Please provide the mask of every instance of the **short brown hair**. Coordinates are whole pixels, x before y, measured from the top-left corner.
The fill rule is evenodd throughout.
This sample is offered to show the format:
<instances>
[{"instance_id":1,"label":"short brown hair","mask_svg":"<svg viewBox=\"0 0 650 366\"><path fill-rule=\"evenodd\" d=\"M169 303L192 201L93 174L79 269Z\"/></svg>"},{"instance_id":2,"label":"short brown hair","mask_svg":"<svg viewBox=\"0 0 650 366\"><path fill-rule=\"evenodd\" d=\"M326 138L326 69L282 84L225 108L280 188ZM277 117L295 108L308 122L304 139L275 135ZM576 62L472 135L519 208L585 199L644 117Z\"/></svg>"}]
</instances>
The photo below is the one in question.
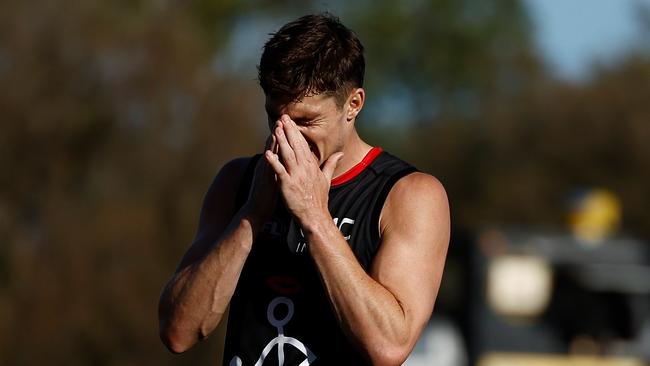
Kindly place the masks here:
<instances>
[{"instance_id":1,"label":"short brown hair","mask_svg":"<svg viewBox=\"0 0 650 366\"><path fill-rule=\"evenodd\" d=\"M337 105L341 108L352 88L363 87L365 68L365 62L362 45L355 33L343 25L338 18L329 13L323 13L304 16L285 25L267 41L264 46L259 67L259 82L266 96L288 103L300 100L305 96L325 93L336 97Z\"/></svg>"}]
</instances>

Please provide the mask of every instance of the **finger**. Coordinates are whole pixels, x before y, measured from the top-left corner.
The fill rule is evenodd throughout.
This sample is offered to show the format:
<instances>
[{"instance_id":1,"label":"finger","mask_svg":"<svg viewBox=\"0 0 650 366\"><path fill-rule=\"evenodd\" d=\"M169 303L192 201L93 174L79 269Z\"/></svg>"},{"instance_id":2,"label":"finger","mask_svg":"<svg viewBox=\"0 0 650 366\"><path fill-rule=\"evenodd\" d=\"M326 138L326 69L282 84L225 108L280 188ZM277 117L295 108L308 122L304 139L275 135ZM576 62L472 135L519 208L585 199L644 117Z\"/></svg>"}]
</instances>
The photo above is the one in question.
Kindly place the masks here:
<instances>
[{"instance_id":1,"label":"finger","mask_svg":"<svg viewBox=\"0 0 650 366\"><path fill-rule=\"evenodd\" d=\"M277 154L278 150L278 146L277 139L274 134L271 135L272 141L271 147L269 150Z\"/></svg>"},{"instance_id":2,"label":"finger","mask_svg":"<svg viewBox=\"0 0 650 366\"><path fill-rule=\"evenodd\" d=\"M278 150L277 145L277 140L274 134L271 134L268 138L266 144L265 151L270 151L273 153L277 153Z\"/></svg>"},{"instance_id":3,"label":"finger","mask_svg":"<svg viewBox=\"0 0 650 366\"><path fill-rule=\"evenodd\" d=\"M263 166L262 170L264 175L266 175L268 179L269 178L275 178L275 174L273 170L269 166L269 165L266 161L266 159L260 159L259 163L257 164L262 164ZM264 154L268 151L274 152L276 148L276 140L274 135L270 134L266 141L265 145L265 149Z\"/></svg>"},{"instance_id":4,"label":"finger","mask_svg":"<svg viewBox=\"0 0 650 366\"><path fill-rule=\"evenodd\" d=\"M338 163L343 156L343 152L338 152L330 156L324 164L322 170L328 181L328 182L332 180L333 174L334 171Z\"/></svg>"},{"instance_id":5,"label":"finger","mask_svg":"<svg viewBox=\"0 0 650 366\"><path fill-rule=\"evenodd\" d=\"M274 134L277 140L279 153L279 156L287 167L290 169L291 166L295 165L296 161L296 157L294 151L290 145L284 132L283 126L283 122L278 122L278 126L274 129Z\"/></svg>"},{"instance_id":6,"label":"finger","mask_svg":"<svg viewBox=\"0 0 650 366\"><path fill-rule=\"evenodd\" d=\"M266 139L265 144L265 150L267 150L271 149L273 142L273 136L272 134Z\"/></svg>"},{"instance_id":7,"label":"finger","mask_svg":"<svg viewBox=\"0 0 650 366\"><path fill-rule=\"evenodd\" d=\"M307 142L296 124L289 116L285 114L281 117L283 124L285 133L287 137L289 143L295 152L296 156L299 158L305 159L309 157L306 153L310 153L309 147Z\"/></svg>"},{"instance_id":8,"label":"finger","mask_svg":"<svg viewBox=\"0 0 650 366\"><path fill-rule=\"evenodd\" d=\"M278 177L281 178L285 177L287 174L287 172L285 168L280 161L278 155L271 152L272 151L267 151L266 150L265 155L266 160L273 170Z\"/></svg>"}]
</instances>

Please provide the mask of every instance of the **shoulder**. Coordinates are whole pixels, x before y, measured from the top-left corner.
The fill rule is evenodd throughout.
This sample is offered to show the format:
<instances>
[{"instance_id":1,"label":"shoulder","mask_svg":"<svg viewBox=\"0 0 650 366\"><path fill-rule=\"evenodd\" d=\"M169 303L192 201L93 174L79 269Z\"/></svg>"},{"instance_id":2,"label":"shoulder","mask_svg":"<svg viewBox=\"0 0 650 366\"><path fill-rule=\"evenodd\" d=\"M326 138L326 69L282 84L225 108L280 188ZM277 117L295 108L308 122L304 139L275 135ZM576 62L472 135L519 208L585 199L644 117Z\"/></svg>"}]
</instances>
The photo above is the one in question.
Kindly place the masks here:
<instances>
[{"instance_id":1,"label":"shoulder","mask_svg":"<svg viewBox=\"0 0 650 366\"><path fill-rule=\"evenodd\" d=\"M255 157L239 157L231 160L224 164L214 178L205 194L204 199L201 216L201 221L209 220L214 216L216 211L221 211L225 208L227 212L234 210L236 194L243 184L247 174L252 174L253 164Z\"/></svg>"},{"instance_id":2,"label":"shoulder","mask_svg":"<svg viewBox=\"0 0 650 366\"><path fill-rule=\"evenodd\" d=\"M389 193L388 200L400 200L398 199L410 200L414 199L423 200L431 199L438 200L447 200L446 192L441 182L436 178L428 174L418 171L407 175L399 179Z\"/></svg>"},{"instance_id":3,"label":"shoulder","mask_svg":"<svg viewBox=\"0 0 650 366\"><path fill-rule=\"evenodd\" d=\"M235 158L229 161L222 166L217 176L226 179L238 180L243 176L250 164L256 157L241 157Z\"/></svg>"},{"instance_id":4,"label":"shoulder","mask_svg":"<svg viewBox=\"0 0 650 366\"><path fill-rule=\"evenodd\" d=\"M412 222L417 222L433 220L439 222L449 222L449 206L447 194L445 189L441 182L436 178L428 174L420 172L414 172L399 179L394 185L388 194L380 216L380 232L384 232L388 228L392 226L403 226L405 221Z\"/></svg>"},{"instance_id":5,"label":"shoulder","mask_svg":"<svg viewBox=\"0 0 650 366\"><path fill-rule=\"evenodd\" d=\"M236 198L243 180L249 167L252 163L252 157L245 157L231 160L223 165L213 180L204 197L199 217L199 224L192 244L183 257L178 268L183 268L190 263L192 263L203 255L225 229L236 209Z\"/></svg>"},{"instance_id":6,"label":"shoulder","mask_svg":"<svg viewBox=\"0 0 650 366\"><path fill-rule=\"evenodd\" d=\"M229 161L223 165L214 178L208 191L208 194L213 193L214 190L219 190L220 188L224 188L236 187L240 185L247 171L253 167L249 167L255 158L256 157L239 157Z\"/></svg>"}]
</instances>

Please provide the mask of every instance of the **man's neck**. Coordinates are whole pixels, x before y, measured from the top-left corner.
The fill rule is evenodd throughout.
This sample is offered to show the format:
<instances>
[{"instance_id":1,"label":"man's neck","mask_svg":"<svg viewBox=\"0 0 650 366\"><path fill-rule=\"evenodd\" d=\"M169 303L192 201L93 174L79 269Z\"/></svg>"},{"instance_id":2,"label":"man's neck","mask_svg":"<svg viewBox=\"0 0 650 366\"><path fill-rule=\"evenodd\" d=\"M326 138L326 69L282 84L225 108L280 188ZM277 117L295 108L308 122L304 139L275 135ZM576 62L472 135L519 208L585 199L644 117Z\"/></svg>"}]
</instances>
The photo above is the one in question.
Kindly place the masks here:
<instances>
[{"instance_id":1,"label":"man's neck","mask_svg":"<svg viewBox=\"0 0 650 366\"><path fill-rule=\"evenodd\" d=\"M357 164L363 160L363 159L372 148L373 147L363 141L355 131L354 131L348 140L343 150L344 155L339 161L332 177L335 178L346 172Z\"/></svg>"}]
</instances>

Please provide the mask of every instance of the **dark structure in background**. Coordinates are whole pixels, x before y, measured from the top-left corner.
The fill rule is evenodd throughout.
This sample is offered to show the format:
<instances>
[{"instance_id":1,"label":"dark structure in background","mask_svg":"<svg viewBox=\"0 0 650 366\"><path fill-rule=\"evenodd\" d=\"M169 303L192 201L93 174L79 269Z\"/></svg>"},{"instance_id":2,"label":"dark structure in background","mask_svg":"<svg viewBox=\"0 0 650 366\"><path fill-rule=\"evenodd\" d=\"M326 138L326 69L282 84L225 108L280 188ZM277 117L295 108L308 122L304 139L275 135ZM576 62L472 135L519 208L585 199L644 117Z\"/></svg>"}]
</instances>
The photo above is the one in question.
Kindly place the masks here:
<instances>
[{"instance_id":1,"label":"dark structure in background","mask_svg":"<svg viewBox=\"0 0 650 366\"><path fill-rule=\"evenodd\" d=\"M449 267L459 266L468 270L463 272L453 270L447 274L456 278L446 278L455 284L464 283L461 293L451 295L443 290L440 296L455 297L451 307L442 297L437 317L447 317L461 329L463 343L461 349L468 356L452 364L487 365L511 365L512 357L520 357L519 362L534 361L550 365L571 364L572 357L586 357L615 365L625 360L641 364L650 363L650 245L642 241L626 238L610 238L596 244L585 243L568 234L553 234L522 230L493 230L485 230L475 237L457 235L448 259ZM459 299L461 307L456 306Z\"/></svg>"}]
</instances>

